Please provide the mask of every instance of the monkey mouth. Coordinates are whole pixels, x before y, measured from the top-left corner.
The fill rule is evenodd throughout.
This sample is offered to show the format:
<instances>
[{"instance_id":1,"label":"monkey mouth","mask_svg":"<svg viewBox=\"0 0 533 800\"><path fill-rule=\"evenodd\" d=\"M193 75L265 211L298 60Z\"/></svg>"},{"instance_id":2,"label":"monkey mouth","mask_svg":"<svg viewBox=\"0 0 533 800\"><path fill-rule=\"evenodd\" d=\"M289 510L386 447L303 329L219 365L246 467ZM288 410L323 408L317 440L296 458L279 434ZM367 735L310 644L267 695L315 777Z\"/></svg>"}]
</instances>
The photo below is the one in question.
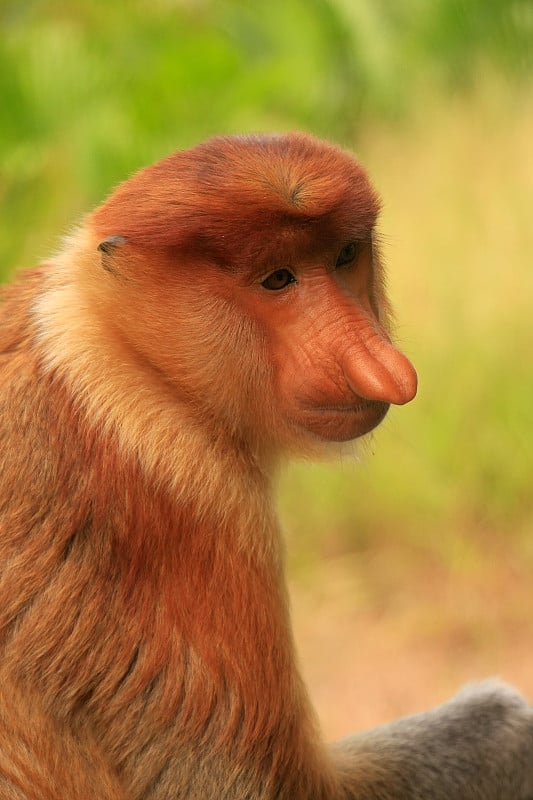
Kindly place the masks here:
<instances>
[{"instance_id":1,"label":"monkey mouth","mask_svg":"<svg viewBox=\"0 0 533 800\"><path fill-rule=\"evenodd\" d=\"M389 408L389 404L382 401L371 401L359 398L354 402L313 405L307 405L301 408L298 417L298 425L314 435L329 441L348 441L361 437L375 428L384 418Z\"/></svg>"},{"instance_id":2,"label":"monkey mouth","mask_svg":"<svg viewBox=\"0 0 533 800\"><path fill-rule=\"evenodd\" d=\"M323 414L334 413L360 414L365 412L372 403L367 402L356 402L358 403L342 404L328 404L314 407L309 409Z\"/></svg>"}]
</instances>

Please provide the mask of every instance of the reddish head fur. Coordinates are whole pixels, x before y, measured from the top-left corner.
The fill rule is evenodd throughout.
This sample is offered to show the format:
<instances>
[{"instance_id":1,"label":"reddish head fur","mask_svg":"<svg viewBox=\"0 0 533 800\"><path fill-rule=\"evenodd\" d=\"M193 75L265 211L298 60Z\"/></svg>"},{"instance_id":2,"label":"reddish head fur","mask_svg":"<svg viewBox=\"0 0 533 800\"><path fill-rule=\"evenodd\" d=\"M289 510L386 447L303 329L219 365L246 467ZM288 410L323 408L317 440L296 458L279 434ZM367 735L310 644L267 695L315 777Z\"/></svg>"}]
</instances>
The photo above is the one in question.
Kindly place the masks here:
<instances>
[{"instance_id":1,"label":"reddish head fur","mask_svg":"<svg viewBox=\"0 0 533 800\"><path fill-rule=\"evenodd\" d=\"M134 246L159 252L174 248L181 252L190 248L196 256L215 252L219 265L235 268L241 265L249 269L250 259L263 247L272 245L270 231L285 231L297 226L329 223L338 228L346 227L353 233L369 230L375 223L380 204L363 168L347 154L328 144L301 134L283 136L251 137L217 137L186 151L180 151L139 172L119 187L91 218L101 239L115 234L127 237Z\"/></svg>"}]
</instances>

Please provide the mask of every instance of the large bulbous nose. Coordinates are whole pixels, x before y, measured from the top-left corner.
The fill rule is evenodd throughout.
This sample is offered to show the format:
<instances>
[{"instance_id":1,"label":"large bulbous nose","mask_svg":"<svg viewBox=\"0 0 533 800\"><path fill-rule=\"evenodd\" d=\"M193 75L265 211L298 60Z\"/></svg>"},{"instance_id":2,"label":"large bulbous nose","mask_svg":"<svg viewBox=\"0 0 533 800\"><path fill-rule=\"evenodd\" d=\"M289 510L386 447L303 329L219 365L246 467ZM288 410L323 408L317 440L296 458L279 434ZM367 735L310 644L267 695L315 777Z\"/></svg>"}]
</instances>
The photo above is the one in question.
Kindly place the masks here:
<instances>
[{"instance_id":1,"label":"large bulbous nose","mask_svg":"<svg viewBox=\"0 0 533 800\"><path fill-rule=\"evenodd\" d=\"M366 399L382 401L391 404L402 405L410 401L415 397L417 389L417 374L412 364L388 339L385 334L375 329L366 319L362 324L363 330L358 329L353 346L347 348L342 359L342 367L346 380L354 393Z\"/></svg>"}]
</instances>

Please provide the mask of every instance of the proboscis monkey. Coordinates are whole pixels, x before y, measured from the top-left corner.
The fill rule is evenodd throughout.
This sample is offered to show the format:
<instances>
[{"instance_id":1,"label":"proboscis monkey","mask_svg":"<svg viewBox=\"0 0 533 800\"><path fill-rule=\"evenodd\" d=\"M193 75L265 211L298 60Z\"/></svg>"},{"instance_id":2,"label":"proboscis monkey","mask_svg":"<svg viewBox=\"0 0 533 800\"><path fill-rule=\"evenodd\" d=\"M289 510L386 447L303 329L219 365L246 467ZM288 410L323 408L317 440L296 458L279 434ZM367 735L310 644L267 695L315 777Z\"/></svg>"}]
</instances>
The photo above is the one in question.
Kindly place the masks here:
<instances>
[{"instance_id":1,"label":"proboscis monkey","mask_svg":"<svg viewBox=\"0 0 533 800\"><path fill-rule=\"evenodd\" d=\"M366 434L381 421L390 403L406 404L416 392L415 371L389 338L389 313L374 235L379 202L362 167L345 152L303 134L217 139L169 157L132 177L86 220L57 257L20 277L3 295L0 314L0 800L522 800L533 796L533 711L517 693L497 684L480 685L437 709L328 747L322 743L295 662L284 581L282 547L272 500L272 478L283 454L315 454Z\"/></svg>"}]
</instances>

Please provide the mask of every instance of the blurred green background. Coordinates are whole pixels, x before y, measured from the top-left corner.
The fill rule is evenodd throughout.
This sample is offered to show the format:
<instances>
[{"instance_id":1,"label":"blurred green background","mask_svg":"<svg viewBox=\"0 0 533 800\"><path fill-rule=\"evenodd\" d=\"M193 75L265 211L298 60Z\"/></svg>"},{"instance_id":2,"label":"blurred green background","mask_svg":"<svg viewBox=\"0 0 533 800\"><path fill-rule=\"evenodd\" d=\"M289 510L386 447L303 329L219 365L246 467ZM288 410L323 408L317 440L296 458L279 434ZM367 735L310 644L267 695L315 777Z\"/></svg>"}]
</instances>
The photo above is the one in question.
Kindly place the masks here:
<instances>
[{"instance_id":1,"label":"blurred green background","mask_svg":"<svg viewBox=\"0 0 533 800\"><path fill-rule=\"evenodd\" d=\"M289 555L292 578L316 588L338 569L351 575L346 595L374 617L405 602L406 586L421 586L421 576L438 574L448 587L433 610L433 622L446 619L453 588L466 574L469 585L492 585L502 599L514 585L523 587L519 608L533 599L528 590L533 559L533 218L533 3L528 0L279 0L253 3L236 0L24 0L0 0L0 277L7 277L15 266L30 266L57 248L59 237L118 182L137 168L214 133L305 129L354 149L368 167L384 199L382 230L398 322L397 338L419 369L420 395L412 405L392 411L360 463L290 466L279 483L282 512L289 534ZM531 624L514 608L512 626ZM427 593L413 595L418 606L431 602ZM423 633L428 626L420 616L414 628Z\"/></svg>"}]
</instances>

